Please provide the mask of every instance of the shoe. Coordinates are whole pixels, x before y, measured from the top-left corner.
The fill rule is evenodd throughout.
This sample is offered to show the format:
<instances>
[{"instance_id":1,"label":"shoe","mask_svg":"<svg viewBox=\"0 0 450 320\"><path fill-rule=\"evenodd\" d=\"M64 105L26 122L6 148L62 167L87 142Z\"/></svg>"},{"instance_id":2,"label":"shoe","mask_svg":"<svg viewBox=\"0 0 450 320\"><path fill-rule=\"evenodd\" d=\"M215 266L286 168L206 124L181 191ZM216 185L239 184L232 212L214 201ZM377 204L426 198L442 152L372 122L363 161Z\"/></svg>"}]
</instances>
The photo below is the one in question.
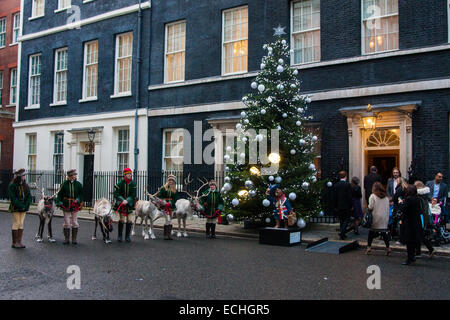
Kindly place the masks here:
<instances>
[{"instance_id":1,"label":"shoe","mask_svg":"<svg viewBox=\"0 0 450 320\"><path fill-rule=\"evenodd\" d=\"M19 249L26 248L26 246L22 244L23 229L19 229L17 234L16 247L17 248L21 248Z\"/></svg>"},{"instance_id":2,"label":"shoe","mask_svg":"<svg viewBox=\"0 0 450 320\"><path fill-rule=\"evenodd\" d=\"M169 240L168 235L168 225L164 225L164 240Z\"/></svg>"},{"instance_id":3,"label":"shoe","mask_svg":"<svg viewBox=\"0 0 450 320\"><path fill-rule=\"evenodd\" d=\"M65 239L63 243L65 245L69 244L70 242L70 228L64 228L63 231Z\"/></svg>"},{"instance_id":4,"label":"shoe","mask_svg":"<svg viewBox=\"0 0 450 320\"><path fill-rule=\"evenodd\" d=\"M122 242L123 241L122 237L123 233L123 227L124 223L120 221L119 220L118 227L118 242Z\"/></svg>"},{"instance_id":5,"label":"shoe","mask_svg":"<svg viewBox=\"0 0 450 320\"><path fill-rule=\"evenodd\" d=\"M75 245L77 244L77 238L78 228L72 228L72 244Z\"/></svg>"},{"instance_id":6,"label":"shoe","mask_svg":"<svg viewBox=\"0 0 450 320\"><path fill-rule=\"evenodd\" d=\"M411 265L412 263L412 261L406 260L406 261L401 264L403 265Z\"/></svg>"},{"instance_id":7,"label":"shoe","mask_svg":"<svg viewBox=\"0 0 450 320\"><path fill-rule=\"evenodd\" d=\"M216 225L215 223L211 223L211 238L213 239L217 238L216 237L215 231Z\"/></svg>"},{"instance_id":8,"label":"shoe","mask_svg":"<svg viewBox=\"0 0 450 320\"><path fill-rule=\"evenodd\" d=\"M131 242L131 238L130 237L131 233L132 223L126 223L125 228L125 241L127 242Z\"/></svg>"},{"instance_id":9,"label":"shoe","mask_svg":"<svg viewBox=\"0 0 450 320\"><path fill-rule=\"evenodd\" d=\"M370 248L372 247L367 247L365 254L368 255L370 254L372 249Z\"/></svg>"},{"instance_id":10,"label":"shoe","mask_svg":"<svg viewBox=\"0 0 450 320\"><path fill-rule=\"evenodd\" d=\"M385 255L388 256L391 254L392 250L391 248L386 248L386 250Z\"/></svg>"}]
</instances>

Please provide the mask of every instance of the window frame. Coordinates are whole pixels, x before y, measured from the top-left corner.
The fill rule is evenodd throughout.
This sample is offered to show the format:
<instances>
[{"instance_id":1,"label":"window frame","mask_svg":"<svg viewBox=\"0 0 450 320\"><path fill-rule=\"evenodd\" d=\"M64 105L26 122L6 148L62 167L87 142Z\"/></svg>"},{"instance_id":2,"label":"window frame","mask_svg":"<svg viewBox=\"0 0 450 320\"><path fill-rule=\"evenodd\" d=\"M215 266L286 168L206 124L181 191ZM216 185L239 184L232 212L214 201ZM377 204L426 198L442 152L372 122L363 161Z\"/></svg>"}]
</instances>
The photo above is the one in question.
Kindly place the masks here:
<instances>
[{"instance_id":1,"label":"window frame","mask_svg":"<svg viewBox=\"0 0 450 320\"><path fill-rule=\"evenodd\" d=\"M169 159L181 158L182 160L181 169L182 167L181 172L185 171L184 170L184 129L182 128L164 128L162 134L162 167L162 171L168 171L166 167L166 162L165 160L171 158ZM181 156L167 156L166 158L166 133L170 132L172 138L172 133L178 130L182 130L183 132L183 155ZM174 170L169 170L172 171Z\"/></svg>"},{"instance_id":2,"label":"window frame","mask_svg":"<svg viewBox=\"0 0 450 320\"><path fill-rule=\"evenodd\" d=\"M116 161L117 171L121 172L130 165L130 128L128 127L124 127L122 128L117 128L117 142ZM122 169L121 167L120 156L126 154L127 156L127 163ZM119 151L120 149L121 141L127 141L127 151ZM121 132L124 131L128 132L127 135L127 140L121 140Z\"/></svg>"},{"instance_id":3,"label":"window frame","mask_svg":"<svg viewBox=\"0 0 450 320\"><path fill-rule=\"evenodd\" d=\"M115 60L114 83L114 96L128 96L132 95L132 87L133 65L133 54L134 38L133 31L129 31L124 33L116 34L115 55ZM130 64L130 86L129 84L130 90L125 92L120 92L118 91L120 86L119 83L119 77L118 73L119 59L124 59L126 58L130 58L131 63ZM130 56L119 58L119 38L122 36L130 35L130 33L132 38L131 41L131 56Z\"/></svg>"},{"instance_id":4,"label":"window frame","mask_svg":"<svg viewBox=\"0 0 450 320\"><path fill-rule=\"evenodd\" d=\"M20 12L18 12L12 15L13 19L13 34L11 46L18 43L18 39L20 35Z\"/></svg>"},{"instance_id":5,"label":"window frame","mask_svg":"<svg viewBox=\"0 0 450 320\"><path fill-rule=\"evenodd\" d=\"M226 76L242 74L248 73L248 63L249 41L249 37L248 33L249 29L249 5L244 5L240 6L223 10L222 11L222 42L221 47L222 53L221 60L221 75ZM228 12L237 11L245 8L247 9L247 37L234 40L233 41L225 42L225 14ZM247 41L247 67L245 71L241 71L226 73L226 59L225 44L236 42L241 42L245 40Z\"/></svg>"},{"instance_id":6,"label":"window frame","mask_svg":"<svg viewBox=\"0 0 450 320\"><path fill-rule=\"evenodd\" d=\"M16 105L17 103L17 68L14 68L10 69L10 105ZM16 101L13 101L13 95L15 99L14 100ZM15 77L13 77L13 74L15 74ZM15 79L15 81L12 80ZM13 94L14 91L14 96ZM14 87L13 85L14 83Z\"/></svg>"},{"instance_id":7,"label":"window frame","mask_svg":"<svg viewBox=\"0 0 450 320\"><path fill-rule=\"evenodd\" d=\"M0 107L2 107L3 91L3 84L4 74L4 70L0 70Z\"/></svg>"},{"instance_id":8,"label":"window frame","mask_svg":"<svg viewBox=\"0 0 450 320\"><path fill-rule=\"evenodd\" d=\"M54 138L53 143L53 170L56 174L57 176L61 175L64 170L64 134L60 135L61 139L62 140L58 141L59 134L58 136L56 131L53 134ZM58 168L56 167L57 163L56 159L60 159L59 161L62 167ZM60 146L61 150L58 150L58 145ZM58 174L58 169L60 169L60 174ZM61 180L57 178L56 180ZM57 152L57 151L61 151L62 152Z\"/></svg>"},{"instance_id":9,"label":"window frame","mask_svg":"<svg viewBox=\"0 0 450 320\"><path fill-rule=\"evenodd\" d=\"M186 56L186 38L187 32L186 25L187 27L186 20L179 20L179 21L168 23L165 26L164 55L164 83L171 83L184 82L185 80L185 70L186 62L185 64ZM178 80L168 81L168 57L169 53L167 51L168 47L167 45L168 33L168 29L170 26L174 26L178 24L182 24L183 22L185 25L184 49L185 50L174 51L170 53L170 55L174 55L179 53L184 52L183 70L184 70L182 79Z\"/></svg>"},{"instance_id":10,"label":"window frame","mask_svg":"<svg viewBox=\"0 0 450 320\"><path fill-rule=\"evenodd\" d=\"M58 0L58 5L57 10L54 11L56 12L63 11L71 8L72 6L72 0ZM69 6L63 7L62 7L61 3L66 1L69 1Z\"/></svg>"},{"instance_id":11,"label":"window frame","mask_svg":"<svg viewBox=\"0 0 450 320\"><path fill-rule=\"evenodd\" d=\"M33 0L32 3L32 11L30 19L31 18L37 18L45 16L45 0ZM37 1L42 1L42 14L38 15L36 14L36 10L39 8L35 6Z\"/></svg>"},{"instance_id":12,"label":"window frame","mask_svg":"<svg viewBox=\"0 0 450 320\"><path fill-rule=\"evenodd\" d=\"M28 135L27 133L27 138L28 142L27 147L27 166L28 172L35 172L37 169L37 134L35 133L29 133ZM31 153L30 150L32 145L31 144L31 137L34 137L34 153ZM32 156L34 160L34 170L31 169L30 164L30 160Z\"/></svg>"},{"instance_id":13,"label":"window frame","mask_svg":"<svg viewBox=\"0 0 450 320\"><path fill-rule=\"evenodd\" d=\"M59 48L55 50L54 59L54 68L53 99L53 104L55 104L62 105L67 104L67 100L68 76L68 47L62 47L64 48ZM65 93L65 100L58 101L57 99L58 95L58 73L62 73L63 72L67 73L66 74ZM63 52L65 51L66 53L66 68L61 70L58 70L58 54L59 52Z\"/></svg>"},{"instance_id":14,"label":"window frame","mask_svg":"<svg viewBox=\"0 0 450 320\"><path fill-rule=\"evenodd\" d=\"M303 0L297 0L291 1L290 10L290 48L295 51L294 47L295 43L294 40L294 36L300 34L304 34L306 33L319 31L319 59L317 60L314 59L310 61L305 62L295 63L295 52L291 56L291 65L296 66L314 63L320 62L322 58L321 51L322 48L321 43L322 36L321 35L321 9L319 10L319 14L320 20L319 27L309 29L300 31L294 31L294 4L305 1ZM312 20L312 16L313 12L311 8L311 22ZM314 42L313 43L313 51L314 49ZM314 41L314 37L313 40Z\"/></svg>"},{"instance_id":15,"label":"window frame","mask_svg":"<svg viewBox=\"0 0 450 320\"><path fill-rule=\"evenodd\" d=\"M42 55L43 54L39 53L38 54L34 54L29 56L29 64L28 85L28 107L39 108L40 106L41 82L40 84L42 71L41 68L42 68L41 59ZM32 84L32 77L39 77L39 90L38 94L39 96L39 103L35 104L32 104L33 97ZM33 57L39 57L39 74L32 75L32 69L33 65L32 63Z\"/></svg>"},{"instance_id":16,"label":"window frame","mask_svg":"<svg viewBox=\"0 0 450 320\"><path fill-rule=\"evenodd\" d=\"M98 76L99 54L99 43L98 39L96 39L84 43L84 50L83 69L82 98L82 100L86 101L87 100L97 100L98 98ZM86 88L87 83L86 79L87 71L87 67L91 66L95 65L94 64L87 65L87 54L88 46L92 44L97 42L97 60L95 64L96 66L97 64L96 85L96 95L94 96L87 96L87 91L86 93L87 87Z\"/></svg>"},{"instance_id":17,"label":"window frame","mask_svg":"<svg viewBox=\"0 0 450 320\"><path fill-rule=\"evenodd\" d=\"M6 29L7 31L6 25L7 17L5 16L0 18L0 37L2 37L3 41L3 46L0 41L0 49L2 49L6 47ZM3 31L2 29L3 26Z\"/></svg>"},{"instance_id":18,"label":"window frame","mask_svg":"<svg viewBox=\"0 0 450 320\"><path fill-rule=\"evenodd\" d=\"M397 3L397 12L394 14L389 14L377 16L376 18L372 18L364 19L364 2L369 0L361 0L360 4L361 6L361 55L364 55L363 56L376 54L390 52L394 51L398 51L400 46L399 47L400 33L399 26L399 22L398 17L399 19L398 0ZM367 52L366 53L365 42L365 31L364 22L367 21L377 19L384 19L392 17L394 17L397 16L397 21L398 27L397 25L398 33L397 31L398 37L398 47L395 49L390 49L381 51ZM385 0L385 5L389 1L393 1L391 0ZM376 50L376 46L375 44L375 48Z\"/></svg>"}]
</instances>

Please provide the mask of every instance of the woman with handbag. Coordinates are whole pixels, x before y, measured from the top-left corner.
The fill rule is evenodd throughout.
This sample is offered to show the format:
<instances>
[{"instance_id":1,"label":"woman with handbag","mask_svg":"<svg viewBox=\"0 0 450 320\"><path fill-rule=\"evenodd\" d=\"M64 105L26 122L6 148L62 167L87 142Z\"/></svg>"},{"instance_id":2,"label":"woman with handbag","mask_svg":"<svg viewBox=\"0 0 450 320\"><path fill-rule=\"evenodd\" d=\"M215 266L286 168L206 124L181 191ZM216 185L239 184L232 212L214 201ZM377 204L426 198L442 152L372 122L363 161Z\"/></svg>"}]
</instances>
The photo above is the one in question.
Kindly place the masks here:
<instances>
[{"instance_id":1,"label":"woman with handbag","mask_svg":"<svg viewBox=\"0 0 450 320\"><path fill-rule=\"evenodd\" d=\"M386 191L380 182L374 182L372 189L372 193L369 198L369 202L368 209L372 211L372 223L369 230L366 253L368 255L371 251L371 246L374 238L381 233L381 235L385 243L386 247L386 255L390 255L391 249L389 246L389 237L387 233L388 229L389 215L389 200L387 196Z\"/></svg>"}]
</instances>

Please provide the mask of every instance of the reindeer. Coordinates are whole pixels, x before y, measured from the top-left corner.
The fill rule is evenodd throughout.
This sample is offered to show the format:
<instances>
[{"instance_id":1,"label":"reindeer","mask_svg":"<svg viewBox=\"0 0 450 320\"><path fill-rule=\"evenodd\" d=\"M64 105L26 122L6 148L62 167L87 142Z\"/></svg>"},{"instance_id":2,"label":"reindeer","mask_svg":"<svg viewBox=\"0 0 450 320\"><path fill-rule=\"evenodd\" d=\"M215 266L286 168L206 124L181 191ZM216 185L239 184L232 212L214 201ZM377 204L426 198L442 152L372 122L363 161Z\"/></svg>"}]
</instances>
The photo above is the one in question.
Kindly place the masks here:
<instances>
[{"instance_id":1,"label":"reindeer","mask_svg":"<svg viewBox=\"0 0 450 320\"><path fill-rule=\"evenodd\" d=\"M198 179L202 184L198 190L193 192L196 192L195 196L187 191L185 191L181 191L188 195L189 199L181 199L177 200L175 204L176 208L175 214L177 218L178 222L178 227L177 238L182 236L187 237L188 235L186 231L186 221L188 216L193 220L193 212L199 212L204 210L200 203L200 196L201 198L200 192L202 188L208 185L208 181L206 179L202 181L199 177ZM187 186L194 180L190 180L190 173L187 178L184 180L184 184L187 190ZM183 221L183 227L184 231L182 235L181 230L181 221Z\"/></svg>"},{"instance_id":2,"label":"reindeer","mask_svg":"<svg viewBox=\"0 0 450 320\"><path fill-rule=\"evenodd\" d=\"M55 210L55 205L56 193L51 196L45 196L44 189L43 187L41 193L41 198L39 202L37 207L40 221L39 228L35 238L37 242L43 242L43 233L46 221L47 223L48 231L47 235L48 241L52 243L56 241L52 235L52 228L51 224L52 220Z\"/></svg>"},{"instance_id":3,"label":"reindeer","mask_svg":"<svg viewBox=\"0 0 450 320\"><path fill-rule=\"evenodd\" d=\"M92 241L97 239L96 234L97 229L97 225L100 224L100 229L102 233L105 244L110 244L111 242L109 235L113 230L113 226L112 207L110 201L105 198L101 198L95 202L93 212L95 216L95 224L94 233L92 237Z\"/></svg>"},{"instance_id":4,"label":"reindeer","mask_svg":"<svg viewBox=\"0 0 450 320\"><path fill-rule=\"evenodd\" d=\"M166 205L166 201L157 197L158 192L153 195L147 192L147 194L151 201L139 200L137 201L135 207L135 220L132 227L132 231L131 235L134 237L135 233L134 229L138 216L141 220L140 226L143 227L142 234L145 240L152 239L156 239L153 228L153 222L160 218L164 216L166 223L170 223L170 216L165 214L165 212L161 209ZM145 221L145 227L143 225Z\"/></svg>"}]
</instances>

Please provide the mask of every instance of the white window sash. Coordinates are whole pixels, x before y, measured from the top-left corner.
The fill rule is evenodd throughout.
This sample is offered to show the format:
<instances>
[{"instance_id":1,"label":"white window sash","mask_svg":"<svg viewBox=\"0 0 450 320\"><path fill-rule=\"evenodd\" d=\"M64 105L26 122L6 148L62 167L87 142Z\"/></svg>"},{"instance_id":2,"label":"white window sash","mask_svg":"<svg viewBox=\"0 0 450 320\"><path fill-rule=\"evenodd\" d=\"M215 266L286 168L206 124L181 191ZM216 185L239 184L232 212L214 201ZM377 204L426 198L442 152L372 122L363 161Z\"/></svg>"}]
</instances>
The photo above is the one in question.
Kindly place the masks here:
<instances>
[{"instance_id":1,"label":"white window sash","mask_svg":"<svg viewBox=\"0 0 450 320\"><path fill-rule=\"evenodd\" d=\"M41 71L40 60L41 54L30 56L29 69L29 83L28 102L28 106L40 106L40 81ZM39 72L34 73L37 68ZM33 64L34 61L37 64Z\"/></svg>"},{"instance_id":2,"label":"white window sash","mask_svg":"<svg viewBox=\"0 0 450 320\"><path fill-rule=\"evenodd\" d=\"M5 47L6 41L6 18L2 18L1 20L0 18L0 48L1 48Z\"/></svg>"},{"instance_id":3,"label":"white window sash","mask_svg":"<svg viewBox=\"0 0 450 320\"><path fill-rule=\"evenodd\" d=\"M58 10L62 10L67 9L71 7L71 0L58 0Z\"/></svg>"},{"instance_id":4,"label":"white window sash","mask_svg":"<svg viewBox=\"0 0 450 320\"><path fill-rule=\"evenodd\" d=\"M45 14L45 0L33 0L32 5L32 18L44 16Z\"/></svg>"},{"instance_id":5,"label":"white window sash","mask_svg":"<svg viewBox=\"0 0 450 320\"><path fill-rule=\"evenodd\" d=\"M131 94L131 84L132 72L132 68L133 60L132 62L133 46L133 32L121 34L116 36L116 40L115 73L115 87L114 92L116 95L125 94ZM130 89L126 91L120 91L121 84L120 79L120 62L125 60L129 60L129 70L127 75L127 87ZM128 36L131 35L131 55L121 56L119 58L119 53L120 47L119 49L120 38ZM121 73L124 75L124 71Z\"/></svg>"},{"instance_id":6,"label":"white window sash","mask_svg":"<svg viewBox=\"0 0 450 320\"><path fill-rule=\"evenodd\" d=\"M12 43L14 44L18 42L18 38L20 34L20 15L21 14L17 13L13 15L13 39Z\"/></svg>"},{"instance_id":7,"label":"white window sash","mask_svg":"<svg viewBox=\"0 0 450 320\"><path fill-rule=\"evenodd\" d=\"M97 99L98 89L98 41L96 40L86 43L85 42L84 53L84 58L83 79L83 99ZM89 46L96 44L95 49L96 47L95 58L96 56L95 62L88 63ZM95 75L89 71L95 66L96 66L95 71Z\"/></svg>"},{"instance_id":8,"label":"white window sash","mask_svg":"<svg viewBox=\"0 0 450 320\"><path fill-rule=\"evenodd\" d=\"M172 134L177 130L181 130L181 128L175 128L171 129L167 129L163 130L163 140L162 161L162 167L163 171L167 171L168 169L166 166L166 160L171 160L171 161L174 166L178 166L179 167L181 172L183 171L184 163L183 161L184 155L178 156L170 155L166 155L166 147L167 143L171 143L170 141L166 141L167 132L168 133L170 133L170 139L172 138ZM173 147L183 148L184 141L184 137L183 135L182 145L178 147L178 143L174 143ZM175 159L181 160L181 163L173 163L172 160L176 160Z\"/></svg>"},{"instance_id":9,"label":"white window sash","mask_svg":"<svg viewBox=\"0 0 450 320\"><path fill-rule=\"evenodd\" d=\"M0 71L0 106L2 105L3 91L3 71Z\"/></svg>"},{"instance_id":10,"label":"white window sash","mask_svg":"<svg viewBox=\"0 0 450 320\"><path fill-rule=\"evenodd\" d=\"M10 78L10 103L11 105L16 104L17 100L17 68L13 68L15 69L11 69Z\"/></svg>"},{"instance_id":11,"label":"white window sash","mask_svg":"<svg viewBox=\"0 0 450 320\"><path fill-rule=\"evenodd\" d=\"M129 166L129 158L130 160L129 153L130 133L129 129L119 129L117 135L118 139L117 152L117 165L118 171L122 171L125 168ZM124 145L126 145L126 148L123 148Z\"/></svg>"},{"instance_id":12,"label":"white window sash","mask_svg":"<svg viewBox=\"0 0 450 320\"><path fill-rule=\"evenodd\" d=\"M165 63L164 67L165 73L165 83L181 82L185 80L185 56L186 34L186 21L178 21L178 22L167 24L165 28ZM184 43L182 47L185 49L175 50L169 51L168 40L169 42L169 32L170 28L174 27L183 24L184 24ZM171 69L172 71L172 78L176 78L177 72L173 67L180 69L180 78L173 80L169 80L170 76L169 71L169 59L172 55L175 58L179 56L180 53L184 53L181 58L182 62L178 66L175 62ZM173 38L173 43L172 48L175 48L175 41L179 39L179 37L175 37L175 32Z\"/></svg>"},{"instance_id":13,"label":"white window sash","mask_svg":"<svg viewBox=\"0 0 450 320\"><path fill-rule=\"evenodd\" d=\"M53 103L66 103L67 97L67 82L68 78L67 76L68 52L68 48L62 48L55 51L55 63L54 68L55 72L54 77L54 96ZM64 65L61 69L60 64ZM61 59L60 57L61 54Z\"/></svg>"},{"instance_id":14,"label":"white window sash","mask_svg":"<svg viewBox=\"0 0 450 320\"><path fill-rule=\"evenodd\" d=\"M222 13L222 75L228 75L239 74L248 72L248 10L248 6L243 6L241 7L225 10ZM247 9L247 37L243 36L233 39L225 40L226 36L226 23L225 18L228 13L233 12L233 16L234 18L234 13L243 9ZM227 45L237 43L241 45L243 41L247 41L246 46L247 51L245 55L228 58L226 54L226 49ZM244 63L245 67L241 65L242 70L227 72L227 62L232 63L231 61L235 58L243 59L241 58L246 56L246 62ZM230 25L236 27L241 27L242 23L240 25L234 24Z\"/></svg>"}]
</instances>

